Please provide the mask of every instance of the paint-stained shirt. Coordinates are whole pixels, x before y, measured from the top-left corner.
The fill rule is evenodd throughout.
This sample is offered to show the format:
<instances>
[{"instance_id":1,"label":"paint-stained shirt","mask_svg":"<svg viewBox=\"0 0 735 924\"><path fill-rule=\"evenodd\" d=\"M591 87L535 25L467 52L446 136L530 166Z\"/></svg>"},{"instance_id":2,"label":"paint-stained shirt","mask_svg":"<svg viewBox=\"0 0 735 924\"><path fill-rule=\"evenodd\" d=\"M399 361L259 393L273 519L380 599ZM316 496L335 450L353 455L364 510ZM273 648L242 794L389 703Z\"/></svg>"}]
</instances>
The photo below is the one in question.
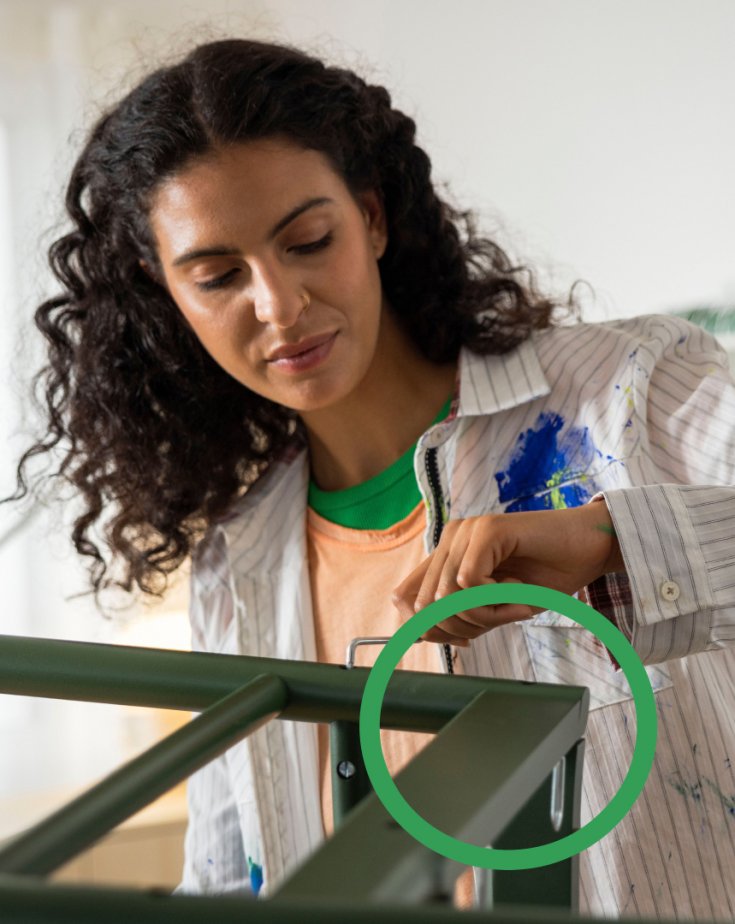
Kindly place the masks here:
<instances>
[{"instance_id":1,"label":"paint-stained shirt","mask_svg":"<svg viewBox=\"0 0 735 924\"><path fill-rule=\"evenodd\" d=\"M640 797L620 825L580 856L581 911L599 916L658 916L685 919L735 918L735 539L735 389L724 352L709 334L677 318L651 316L598 324L582 324L539 332L504 356L460 355L456 393L450 416L424 433L415 447L415 472L428 513L423 543L429 553L439 507L444 518L579 505L601 495L612 513L627 573L601 579L586 590L594 605L624 630L647 667L657 701L659 736L653 769ZM193 559L191 620L195 650L306 660L316 659L306 546L308 460L304 449L295 449L278 462L201 541ZM262 887L270 893L324 838L320 809L317 733L313 725L276 720L192 777L183 891L213 891ZM607 805L626 775L635 739L635 714L626 682L603 647L585 630L560 615L544 613L533 620L496 629L460 652L465 673L585 685L591 690L582 799L583 824ZM440 496L431 491L425 462L428 450L435 448Z\"/></svg>"}]
</instances>

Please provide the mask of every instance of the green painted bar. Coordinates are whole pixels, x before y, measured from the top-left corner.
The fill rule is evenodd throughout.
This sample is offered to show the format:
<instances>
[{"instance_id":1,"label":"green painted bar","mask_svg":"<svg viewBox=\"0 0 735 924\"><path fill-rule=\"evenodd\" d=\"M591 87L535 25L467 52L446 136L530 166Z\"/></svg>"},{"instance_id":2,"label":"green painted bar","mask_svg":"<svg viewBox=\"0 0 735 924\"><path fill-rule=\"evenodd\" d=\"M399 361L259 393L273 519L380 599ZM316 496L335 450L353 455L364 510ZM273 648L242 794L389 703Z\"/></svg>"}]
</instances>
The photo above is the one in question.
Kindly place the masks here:
<instances>
[{"instance_id":1,"label":"green painted bar","mask_svg":"<svg viewBox=\"0 0 735 924\"><path fill-rule=\"evenodd\" d=\"M599 919L567 914L558 911L519 907L491 913L484 911L460 911L439 906L382 905L378 907L328 899L293 902L253 901L241 896L191 896L117 889L86 888L45 883L32 878L0 876L0 905L2 924L160 924L254 924L375 924L376 919L382 924L521 924L600 924ZM641 919L626 917L625 924L645 924ZM672 920L661 919L657 924L675 924Z\"/></svg>"},{"instance_id":2,"label":"green painted bar","mask_svg":"<svg viewBox=\"0 0 735 924\"><path fill-rule=\"evenodd\" d=\"M0 852L0 872L35 875L48 874L89 846L118 824L151 802L270 719L278 715L287 703L287 689L278 677L264 675L255 678L138 757L111 774L85 793L5 845Z\"/></svg>"},{"instance_id":3,"label":"green painted bar","mask_svg":"<svg viewBox=\"0 0 735 924\"><path fill-rule=\"evenodd\" d=\"M370 670L363 668L349 669L336 665L218 654L195 653L0 635L0 693L197 711L201 711L263 673L280 677L289 690L289 701L280 718L313 722L358 721L362 692ZM435 732L485 690L511 693L535 703L550 697L578 704L582 688L465 676L448 677L432 673L395 672L383 703L382 726Z\"/></svg>"},{"instance_id":4,"label":"green painted bar","mask_svg":"<svg viewBox=\"0 0 735 924\"><path fill-rule=\"evenodd\" d=\"M551 775L546 778L539 789L497 839L494 845L500 849L520 849L556 840L579 829L581 822L581 797L583 769L584 741L580 739L567 755L563 819L559 830L554 832L550 815L551 791ZM577 911L579 906L579 854L565 861L532 869L512 871L493 871L492 876L492 896L494 905L538 904L547 908L553 906Z\"/></svg>"},{"instance_id":5,"label":"green painted bar","mask_svg":"<svg viewBox=\"0 0 735 924\"><path fill-rule=\"evenodd\" d=\"M437 828L454 837L483 846L494 842L540 786L557 762L576 744L586 728L589 691L578 687L576 703L563 696L535 702L531 709L526 697L485 691L450 722L394 780L410 805ZM455 880L465 867L443 858L417 842L393 820L375 796L369 796L350 813L337 833L278 889L272 900L317 900L329 882L329 894L335 901L377 903L416 903L451 894ZM442 787L452 787L442 799ZM539 843L544 827L538 824ZM472 769L460 773L459 766Z\"/></svg>"},{"instance_id":6,"label":"green painted bar","mask_svg":"<svg viewBox=\"0 0 735 924\"><path fill-rule=\"evenodd\" d=\"M366 796L373 792L363 761L359 738L359 725L352 722L337 721L330 724L330 756L334 830L338 829L349 812Z\"/></svg>"}]
</instances>

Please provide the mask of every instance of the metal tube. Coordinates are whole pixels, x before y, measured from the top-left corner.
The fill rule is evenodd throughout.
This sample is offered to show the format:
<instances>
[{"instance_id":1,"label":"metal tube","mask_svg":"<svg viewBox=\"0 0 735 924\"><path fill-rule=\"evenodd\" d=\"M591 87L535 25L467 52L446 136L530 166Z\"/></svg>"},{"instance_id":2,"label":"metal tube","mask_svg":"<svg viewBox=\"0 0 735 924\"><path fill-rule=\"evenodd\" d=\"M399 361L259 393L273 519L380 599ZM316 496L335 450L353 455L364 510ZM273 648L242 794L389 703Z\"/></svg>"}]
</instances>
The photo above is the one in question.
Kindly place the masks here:
<instances>
[{"instance_id":1,"label":"metal tube","mask_svg":"<svg viewBox=\"0 0 735 924\"><path fill-rule=\"evenodd\" d=\"M346 815L366 796L373 791L364 766L359 738L359 725L350 722L338 721L330 724L330 755L334 830L339 829Z\"/></svg>"},{"instance_id":2,"label":"metal tube","mask_svg":"<svg viewBox=\"0 0 735 924\"><path fill-rule=\"evenodd\" d=\"M348 669L335 665L217 654L195 653L0 635L0 693L200 711L236 690L260 674L271 674L280 677L289 690L289 701L279 717L290 720L324 722L339 720L358 722L363 690L370 670L363 668ZM466 676L447 677L432 673L397 671L392 678L384 699L381 722L383 727L435 732L484 691L506 693L536 702L551 700L581 704L583 688Z\"/></svg>"},{"instance_id":3,"label":"metal tube","mask_svg":"<svg viewBox=\"0 0 735 924\"><path fill-rule=\"evenodd\" d=\"M3 924L96 924L103 921L107 924L210 924L213 920L220 924L373 924L377 920L384 924L486 924L542 924L600 924L597 919L538 908L504 908L494 911L490 919L486 911L460 911L442 906L409 906L402 904L367 904L324 897L306 902L249 901L245 896L213 896L167 895L158 891L143 892L123 889L91 888L47 883L29 878L0 876L0 906ZM638 919L626 918L626 924L640 924Z\"/></svg>"},{"instance_id":4,"label":"metal tube","mask_svg":"<svg viewBox=\"0 0 735 924\"><path fill-rule=\"evenodd\" d=\"M0 872L47 875L89 846L118 824L142 808L281 711L287 703L287 689L281 680L272 676L259 676L138 757L111 774L97 785L5 845L0 851Z\"/></svg>"}]
</instances>

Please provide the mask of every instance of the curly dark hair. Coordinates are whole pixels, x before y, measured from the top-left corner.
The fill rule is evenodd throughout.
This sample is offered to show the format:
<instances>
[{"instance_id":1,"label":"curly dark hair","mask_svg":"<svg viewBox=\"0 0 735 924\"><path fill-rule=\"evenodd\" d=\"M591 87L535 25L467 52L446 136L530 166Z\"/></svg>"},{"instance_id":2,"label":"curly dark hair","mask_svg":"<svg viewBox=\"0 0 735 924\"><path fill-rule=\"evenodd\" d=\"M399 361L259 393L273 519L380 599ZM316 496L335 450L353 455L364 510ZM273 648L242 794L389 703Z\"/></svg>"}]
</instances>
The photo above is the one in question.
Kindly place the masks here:
<instances>
[{"instance_id":1,"label":"curly dark hair","mask_svg":"<svg viewBox=\"0 0 735 924\"><path fill-rule=\"evenodd\" d=\"M49 261L63 292L39 305L34 318L48 345L48 362L34 381L48 424L45 434L20 459L15 500L27 494L26 465L35 456L63 448L62 462L54 473L81 495L85 507L74 523L71 537L78 553L91 557L90 575L95 594L110 584L158 595L207 527L264 473L291 440L304 439L303 426L296 412L260 397L224 373L199 343L167 291L140 267L160 268L147 216L153 195L162 182L217 146L277 135L324 154L354 194L371 188L381 194L388 222L388 245L378 265L388 304L424 356L440 364L455 359L462 344L480 353L505 353L536 330L553 324L560 305L536 292L531 272L513 264L501 247L477 234L472 213L458 210L439 197L432 183L430 158L415 142L415 121L393 107L387 90L293 48L244 40L224 40L198 46L179 62L156 70L97 121L72 171L65 202L73 227L49 248ZM125 570L114 581L92 532L104 523L103 540Z\"/></svg>"}]
</instances>

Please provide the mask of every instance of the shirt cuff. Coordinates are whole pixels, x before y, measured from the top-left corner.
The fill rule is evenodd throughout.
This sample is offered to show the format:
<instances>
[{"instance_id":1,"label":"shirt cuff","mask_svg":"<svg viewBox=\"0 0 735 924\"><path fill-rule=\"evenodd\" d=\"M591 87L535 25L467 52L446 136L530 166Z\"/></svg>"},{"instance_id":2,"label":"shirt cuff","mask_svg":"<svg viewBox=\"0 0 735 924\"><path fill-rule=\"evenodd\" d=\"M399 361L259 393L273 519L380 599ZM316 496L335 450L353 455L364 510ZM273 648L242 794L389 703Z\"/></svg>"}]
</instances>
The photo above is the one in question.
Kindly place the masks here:
<instances>
[{"instance_id":1,"label":"shirt cuff","mask_svg":"<svg viewBox=\"0 0 735 924\"><path fill-rule=\"evenodd\" d=\"M606 575L591 584L586 590L590 605L601 612L625 634L644 664L652 664L707 649L710 635L710 614L713 601L702 551L686 506L675 485L655 485L646 487L614 490L595 495L592 502L604 500L611 515L626 570L624 574Z\"/></svg>"}]
</instances>

